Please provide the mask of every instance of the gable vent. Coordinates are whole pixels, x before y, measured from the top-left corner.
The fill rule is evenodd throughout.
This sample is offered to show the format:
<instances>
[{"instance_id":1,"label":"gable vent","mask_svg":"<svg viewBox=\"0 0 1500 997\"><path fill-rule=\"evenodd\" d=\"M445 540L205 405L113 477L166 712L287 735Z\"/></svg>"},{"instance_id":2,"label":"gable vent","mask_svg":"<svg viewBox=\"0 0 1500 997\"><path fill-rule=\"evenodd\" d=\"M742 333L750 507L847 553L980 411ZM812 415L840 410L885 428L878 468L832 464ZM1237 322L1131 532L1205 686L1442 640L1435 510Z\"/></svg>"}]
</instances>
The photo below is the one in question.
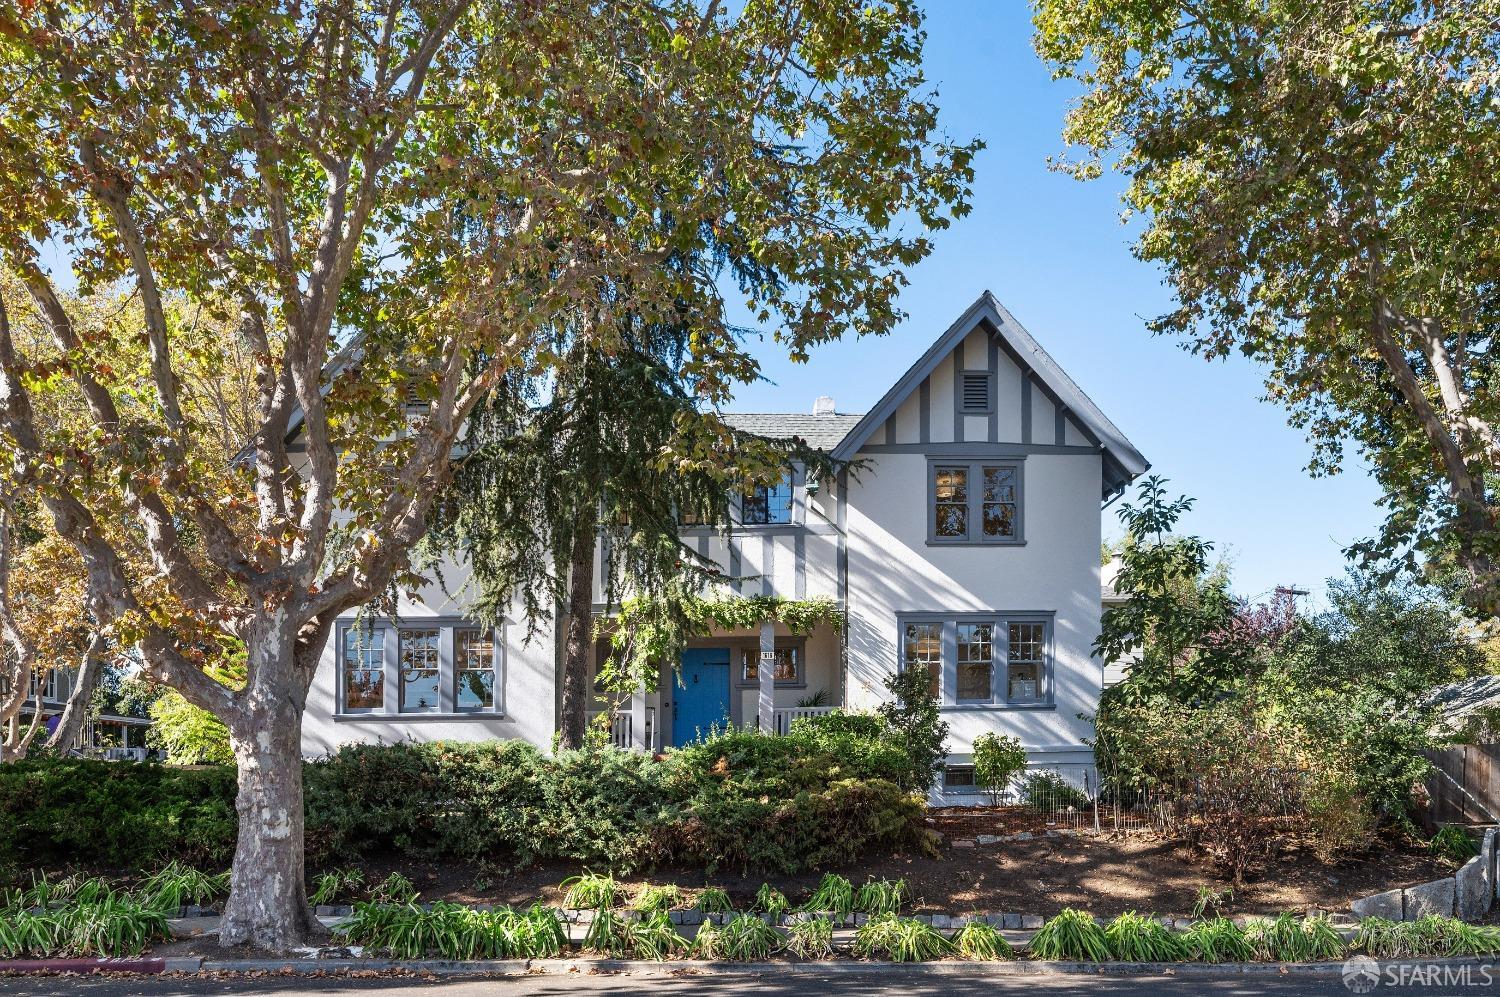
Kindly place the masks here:
<instances>
[{"instance_id":1,"label":"gable vent","mask_svg":"<svg viewBox=\"0 0 1500 997\"><path fill-rule=\"evenodd\" d=\"M990 405L990 388L991 378L989 372L964 372L962 376L960 401L963 412L988 412Z\"/></svg>"}]
</instances>

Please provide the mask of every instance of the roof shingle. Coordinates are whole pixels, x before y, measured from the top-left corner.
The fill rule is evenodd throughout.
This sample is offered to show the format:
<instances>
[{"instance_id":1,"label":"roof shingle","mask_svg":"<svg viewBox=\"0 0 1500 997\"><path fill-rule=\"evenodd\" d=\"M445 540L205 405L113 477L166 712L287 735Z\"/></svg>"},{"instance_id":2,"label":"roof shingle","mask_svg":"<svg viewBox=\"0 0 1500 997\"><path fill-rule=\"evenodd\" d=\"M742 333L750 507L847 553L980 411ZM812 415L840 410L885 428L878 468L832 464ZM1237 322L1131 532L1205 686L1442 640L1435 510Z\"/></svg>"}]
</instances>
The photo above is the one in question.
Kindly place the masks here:
<instances>
[{"instance_id":1,"label":"roof shingle","mask_svg":"<svg viewBox=\"0 0 1500 997\"><path fill-rule=\"evenodd\" d=\"M773 439L800 438L813 448L828 451L837 446L862 418L862 414L837 413L829 415L817 415L802 413L723 413L723 422L734 429Z\"/></svg>"}]
</instances>

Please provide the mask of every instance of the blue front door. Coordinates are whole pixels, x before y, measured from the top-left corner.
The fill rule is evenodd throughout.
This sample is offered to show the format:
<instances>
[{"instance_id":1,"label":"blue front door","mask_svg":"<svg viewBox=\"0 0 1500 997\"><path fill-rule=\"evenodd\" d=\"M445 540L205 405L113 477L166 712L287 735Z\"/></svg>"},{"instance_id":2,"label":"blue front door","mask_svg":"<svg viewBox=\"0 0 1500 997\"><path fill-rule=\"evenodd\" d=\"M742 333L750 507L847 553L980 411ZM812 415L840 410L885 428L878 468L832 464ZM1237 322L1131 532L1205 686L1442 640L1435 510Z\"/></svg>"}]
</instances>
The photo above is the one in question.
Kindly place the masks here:
<instances>
[{"instance_id":1,"label":"blue front door","mask_svg":"<svg viewBox=\"0 0 1500 997\"><path fill-rule=\"evenodd\" d=\"M680 685L675 691L675 705L673 723L673 745L683 745L703 738L713 726L725 729L730 723L730 656L727 648L687 649L682 656Z\"/></svg>"}]
</instances>

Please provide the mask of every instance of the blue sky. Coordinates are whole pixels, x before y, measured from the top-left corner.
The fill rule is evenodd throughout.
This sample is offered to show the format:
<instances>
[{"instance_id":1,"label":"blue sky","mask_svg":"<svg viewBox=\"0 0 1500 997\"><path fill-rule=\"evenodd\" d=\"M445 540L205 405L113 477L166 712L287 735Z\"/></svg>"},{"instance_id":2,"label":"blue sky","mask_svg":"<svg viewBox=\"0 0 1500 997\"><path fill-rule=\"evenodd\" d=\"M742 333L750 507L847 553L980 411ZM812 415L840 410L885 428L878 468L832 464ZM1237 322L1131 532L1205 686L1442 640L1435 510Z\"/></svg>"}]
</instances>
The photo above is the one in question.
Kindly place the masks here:
<instances>
[{"instance_id":1,"label":"blue sky","mask_svg":"<svg viewBox=\"0 0 1500 997\"><path fill-rule=\"evenodd\" d=\"M819 393L832 394L842 411L865 411L983 289L991 289L1123 430L1175 489L1198 499L1184 529L1213 540L1231 557L1236 590L1251 597L1288 582L1319 591L1326 577L1344 572L1343 549L1379 526L1378 489L1359 463L1332 478L1313 479L1303 470L1311 450L1300 433L1287 427L1282 409L1262 401L1259 371L1243 359L1212 365L1145 331L1145 320L1165 310L1171 298L1156 269L1131 257L1131 232L1120 225L1119 182L1112 177L1086 184L1047 170L1047 158L1061 151L1060 126L1073 85L1052 80L1031 49L1027 4L938 0L929 6L927 73L939 90L945 127L955 138L982 137L989 146L978 158L973 213L935 237L936 252L912 272L901 302L910 319L888 338L843 341L817 350L807 365L793 365L768 342L759 353L768 382L741 389L732 408L751 411L804 410ZM1119 534L1113 508L1105 513L1105 535Z\"/></svg>"}]
</instances>

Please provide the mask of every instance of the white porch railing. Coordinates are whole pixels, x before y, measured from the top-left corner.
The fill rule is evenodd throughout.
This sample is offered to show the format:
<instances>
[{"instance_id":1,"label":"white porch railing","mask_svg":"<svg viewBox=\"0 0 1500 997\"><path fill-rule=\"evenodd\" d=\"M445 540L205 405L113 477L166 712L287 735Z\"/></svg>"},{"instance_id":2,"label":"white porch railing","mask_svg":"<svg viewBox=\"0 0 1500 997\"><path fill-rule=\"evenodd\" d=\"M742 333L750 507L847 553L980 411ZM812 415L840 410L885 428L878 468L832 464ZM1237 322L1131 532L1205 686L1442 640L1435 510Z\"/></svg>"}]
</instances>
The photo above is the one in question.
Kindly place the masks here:
<instances>
[{"instance_id":1,"label":"white porch railing","mask_svg":"<svg viewBox=\"0 0 1500 997\"><path fill-rule=\"evenodd\" d=\"M616 748L627 749L632 748L632 739L633 725L630 710L616 710L611 713L610 734L611 742ZM603 711L588 711L587 720L591 726Z\"/></svg>"},{"instance_id":2,"label":"white porch railing","mask_svg":"<svg viewBox=\"0 0 1500 997\"><path fill-rule=\"evenodd\" d=\"M793 722L798 718L823 715L833 712L836 707L826 706L819 707L798 707L775 709L773 716L772 733L783 736L788 733Z\"/></svg>"}]
</instances>

